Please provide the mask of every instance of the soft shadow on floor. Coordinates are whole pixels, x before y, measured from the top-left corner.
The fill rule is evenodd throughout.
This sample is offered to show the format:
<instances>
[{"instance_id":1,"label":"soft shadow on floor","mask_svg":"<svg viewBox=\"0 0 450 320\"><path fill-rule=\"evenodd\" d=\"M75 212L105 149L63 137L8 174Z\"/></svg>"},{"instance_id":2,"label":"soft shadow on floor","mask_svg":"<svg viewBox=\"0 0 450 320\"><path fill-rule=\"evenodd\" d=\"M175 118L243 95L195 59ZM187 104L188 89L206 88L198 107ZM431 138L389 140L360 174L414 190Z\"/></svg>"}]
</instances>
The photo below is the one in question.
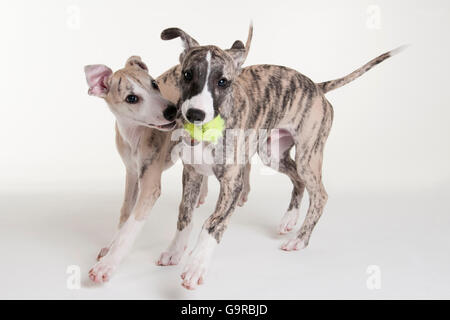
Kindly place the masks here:
<instances>
[{"instance_id":1,"label":"soft shadow on floor","mask_svg":"<svg viewBox=\"0 0 450 320\"><path fill-rule=\"evenodd\" d=\"M449 260L446 254L449 250L448 232L449 220L445 194L437 192L415 194L383 195L333 194L306 250L293 253L282 252L279 248L284 239L293 235L278 236L277 227L286 207L276 201L267 201L267 194L255 192L247 204L235 212L223 240L216 253L206 284L194 293L182 288L180 276L185 259L178 266L162 268L155 265L156 260L169 243L175 231L177 211L173 196L162 197L155 207L131 253L120 266L111 281L104 285L92 284L86 275L95 262L99 248L108 244L116 230L122 194L118 191L93 194L89 192L0 195L0 249L3 255L0 273L0 298L117 299L177 299L224 298L232 296L237 299L253 298L306 298L310 297L339 298L355 297L370 298L445 297L450 281L448 274ZM386 286L375 295L365 287L366 267L372 264L381 265ZM190 244L192 248L204 220L214 208L214 193L205 205L194 213L194 228ZM78 265L81 270L81 290L71 291L66 288L67 277L66 270L68 265ZM424 230L434 230L424 238L416 237ZM300 222L304 219L306 208L302 207ZM28 266L33 266L34 273L29 273ZM246 290L235 290L238 285ZM416 279L412 285L410 279Z\"/></svg>"}]
</instances>

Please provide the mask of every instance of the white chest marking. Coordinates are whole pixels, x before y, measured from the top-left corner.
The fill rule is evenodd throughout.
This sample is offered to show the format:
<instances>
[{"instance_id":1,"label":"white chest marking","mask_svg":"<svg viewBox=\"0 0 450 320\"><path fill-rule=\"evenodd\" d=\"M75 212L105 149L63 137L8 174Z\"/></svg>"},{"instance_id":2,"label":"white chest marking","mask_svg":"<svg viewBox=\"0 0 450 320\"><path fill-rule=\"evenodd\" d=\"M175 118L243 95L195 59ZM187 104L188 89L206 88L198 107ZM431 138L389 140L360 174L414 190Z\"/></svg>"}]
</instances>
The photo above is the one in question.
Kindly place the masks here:
<instances>
[{"instance_id":1,"label":"white chest marking","mask_svg":"<svg viewBox=\"0 0 450 320\"><path fill-rule=\"evenodd\" d=\"M206 56L207 65L207 72L203 89L200 93L184 101L181 108L183 116L186 118L186 114L189 109L193 108L201 110L205 113L205 118L202 123L206 123L214 119L214 109L213 105L214 103L212 95L210 91L208 91L208 81L211 69L211 54L209 50Z\"/></svg>"}]
</instances>

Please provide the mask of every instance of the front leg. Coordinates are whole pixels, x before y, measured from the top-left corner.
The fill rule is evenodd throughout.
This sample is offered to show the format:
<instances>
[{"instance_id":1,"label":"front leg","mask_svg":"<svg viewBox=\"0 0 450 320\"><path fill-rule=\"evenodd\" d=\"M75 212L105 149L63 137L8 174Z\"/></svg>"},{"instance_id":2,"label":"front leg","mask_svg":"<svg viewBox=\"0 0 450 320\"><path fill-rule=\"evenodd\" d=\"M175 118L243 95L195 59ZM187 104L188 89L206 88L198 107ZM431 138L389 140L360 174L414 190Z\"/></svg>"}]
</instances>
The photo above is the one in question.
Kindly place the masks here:
<instances>
[{"instance_id":1,"label":"front leg","mask_svg":"<svg viewBox=\"0 0 450 320\"><path fill-rule=\"evenodd\" d=\"M214 212L205 222L196 246L192 252L181 276L183 280L182 285L188 289L194 289L199 285L203 283L215 247L219 243L226 228L229 220L240 198L243 189L244 183L243 179L244 175L244 167L235 165L233 166L216 166L214 171L220 182L220 192L218 201Z\"/></svg>"},{"instance_id":2,"label":"front leg","mask_svg":"<svg viewBox=\"0 0 450 320\"><path fill-rule=\"evenodd\" d=\"M108 252L97 262L89 272L89 276L92 281L99 283L108 281L112 274L123 258L127 255L144 224L147 216L156 201L160 195L160 189L161 167L157 165L155 166L148 166L141 175L138 182L138 193L136 202L129 217L117 233L110 244Z\"/></svg>"},{"instance_id":3,"label":"front leg","mask_svg":"<svg viewBox=\"0 0 450 320\"><path fill-rule=\"evenodd\" d=\"M123 203L120 214L119 230L128 219L136 202L138 190L139 190L139 185L137 173L127 169L125 185L125 193Z\"/></svg>"},{"instance_id":4,"label":"front leg","mask_svg":"<svg viewBox=\"0 0 450 320\"><path fill-rule=\"evenodd\" d=\"M202 190L207 182L207 177L196 173L194 169L190 166L186 165L183 168L183 176L182 180L183 188L182 200L179 207L179 213L177 225L177 230L174 238L168 248L161 255L156 264L161 266L174 265L179 263L188 244L190 233L192 229L192 214L196 203L198 203Z\"/></svg>"}]
</instances>

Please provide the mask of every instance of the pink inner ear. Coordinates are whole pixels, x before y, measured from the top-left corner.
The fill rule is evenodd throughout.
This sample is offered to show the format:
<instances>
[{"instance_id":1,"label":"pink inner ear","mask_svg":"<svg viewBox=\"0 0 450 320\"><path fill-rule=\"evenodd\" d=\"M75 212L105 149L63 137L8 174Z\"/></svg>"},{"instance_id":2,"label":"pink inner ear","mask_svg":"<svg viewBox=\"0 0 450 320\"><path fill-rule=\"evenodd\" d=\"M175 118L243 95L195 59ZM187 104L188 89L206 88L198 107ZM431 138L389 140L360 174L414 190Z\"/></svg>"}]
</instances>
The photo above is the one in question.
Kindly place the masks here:
<instances>
[{"instance_id":1,"label":"pink inner ear","mask_svg":"<svg viewBox=\"0 0 450 320\"><path fill-rule=\"evenodd\" d=\"M100 96L104 96L108 91L108 86L107 81L108 77L112 75L112 70L104 65L89 65L85 67L86 79L89 86L89 91L87 92L91 95Z\"/></svg>"}]
</instances>

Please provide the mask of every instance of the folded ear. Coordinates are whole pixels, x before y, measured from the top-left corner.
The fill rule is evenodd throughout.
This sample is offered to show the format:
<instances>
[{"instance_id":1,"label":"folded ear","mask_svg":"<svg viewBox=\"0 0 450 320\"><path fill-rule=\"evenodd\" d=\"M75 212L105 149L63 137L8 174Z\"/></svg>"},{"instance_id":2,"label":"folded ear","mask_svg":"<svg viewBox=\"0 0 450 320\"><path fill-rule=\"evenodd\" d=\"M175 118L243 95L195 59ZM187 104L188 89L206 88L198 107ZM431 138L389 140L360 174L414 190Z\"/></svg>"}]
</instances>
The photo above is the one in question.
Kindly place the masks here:
<instances>
[{"instance_id":1,"label":"folded ear","mask_svg":"<svg viewBox=\"0 0 450 320\"><path fill-rule=\"evenodd\" d=\"M138 67L143 70L148 72L148 68L146 64L143 62L139 56L131 56L127 61L125 65L125 67Z\"/></svg>"},{"instance_id":2,"label":"folded ear","mask_svg":"<svg viewBox=\"0 0 450 320\"><path fill-rule=\"evenodd\" d=\"M185 50L184 51L180 56L180 62L182 61L185 54L191 48L199 46L199 43L184 31L178 28L170 28L163 30L161 34L161 39L164 40L171 40L179 37L182 40L183 46Z\"/></svg>"},{"instance_id":3,"label":"folded ear","mask_svg":"<svg viewBox=\"0 0 450 320\"><path fill-rule=\"evenodd\" d=\"M170 28L163 30L161 34L161 39L164 40L169 40L180 37L182 39L185 50L188 50L193 47L199 46L199 43L185 32L182 30L178 28Z\"/></svg>"},{"instance_id":4,"label":"folded ear","mask_svg":"<svg viewBox=\"0 0 450 320\"><path fill-rule=\"evenodd\" d=\"M239 44L236 45L238 48L234 48L235 46L236 43L239 42L243 47L243 43L239 41L238 41L237 40L231 49L224 50L232 57L232 58L235 64L236 69L239 69L245 61L246 56L246 52L245 47L241 48L239 48L239 46Z\"/></svg>"},{"instance_id":5,"label":"folded ear","mask_svg":"<svg viewBox=\"0 0 450 320\"><path fill-rule=\"evenodd\" d=\"M236 40L233 44L231 48L232 49L245 49L245 46L242 41L238 40Z\"/></svg>"},{"instance_id":6,"label":"folded ear","mask_svg":"<svg viewBox=\"0 0 450 320\"><path fill-rule=\"evenodd\" d=\"M84 67L86 78L89 88L88 95L94 95L100 97L105 97L109 90L109 86L108 81L109 78L112 74L112 70L104 65L99 64L97 65L88 65Z\"/></svg>"},{"instance_id":7,"label":"folded ear","mask_svg":"<svg viewBox=\"0 0 450 320\"><path fill-rule=\"evenodd\" d=\"M248 37L245 46L244 45L240 40L235 41L230 49L226 50L225 50L233 59L234 60L236 69L239 69L245 61L249 52L253 33L253 24L251 23L249 28Z\"/></svg>"}]
</instances>

